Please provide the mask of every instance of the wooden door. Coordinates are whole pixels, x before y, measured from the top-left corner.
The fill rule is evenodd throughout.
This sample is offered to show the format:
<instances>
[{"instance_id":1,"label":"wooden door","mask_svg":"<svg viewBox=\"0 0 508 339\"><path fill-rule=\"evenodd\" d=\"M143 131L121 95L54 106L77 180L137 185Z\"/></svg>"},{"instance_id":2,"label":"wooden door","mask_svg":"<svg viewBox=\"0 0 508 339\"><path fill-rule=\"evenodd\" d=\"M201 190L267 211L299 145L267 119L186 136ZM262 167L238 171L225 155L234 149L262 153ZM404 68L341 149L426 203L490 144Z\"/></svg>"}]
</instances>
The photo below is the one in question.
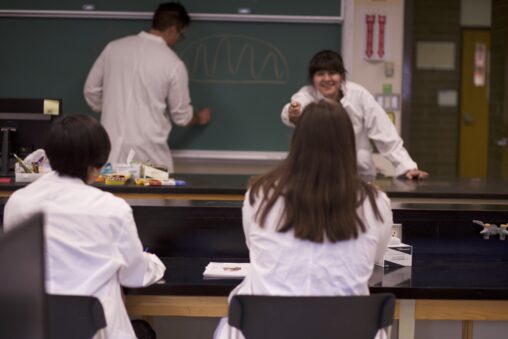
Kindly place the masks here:
<instances>
[{"instance_id":1,"label":"wooden door","mask_svg":"<svg viewBox=\"0 0 508 339\"><path fill-rule=\"evenodd\" d=\"M462 73L460 101L459 177L476 178L487 177L488 148L489 95L489 66L490 44L490 31L479 29L465 29L463 33L462 54Z\"/></svg>"}]
</instances>

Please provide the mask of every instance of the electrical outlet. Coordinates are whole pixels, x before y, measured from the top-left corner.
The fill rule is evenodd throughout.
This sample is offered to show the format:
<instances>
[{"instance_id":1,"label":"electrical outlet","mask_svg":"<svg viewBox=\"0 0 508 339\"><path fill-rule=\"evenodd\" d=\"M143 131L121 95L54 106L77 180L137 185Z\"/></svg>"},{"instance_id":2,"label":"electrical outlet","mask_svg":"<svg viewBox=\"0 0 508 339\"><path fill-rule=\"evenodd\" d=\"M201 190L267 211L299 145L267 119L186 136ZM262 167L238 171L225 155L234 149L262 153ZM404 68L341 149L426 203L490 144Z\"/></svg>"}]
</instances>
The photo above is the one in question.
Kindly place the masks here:
<instances>
[{"instance_id":1,"label":"electrical outlet","mask_svg":"<svg viewBox=\"0 0 508 339\"><path fill-rule=\"evenodd\" d=\"M402 242L402 224L393 224L392 227L392 231L391 235L394 237L399 238Z\"/></svg>"}]
</instances>

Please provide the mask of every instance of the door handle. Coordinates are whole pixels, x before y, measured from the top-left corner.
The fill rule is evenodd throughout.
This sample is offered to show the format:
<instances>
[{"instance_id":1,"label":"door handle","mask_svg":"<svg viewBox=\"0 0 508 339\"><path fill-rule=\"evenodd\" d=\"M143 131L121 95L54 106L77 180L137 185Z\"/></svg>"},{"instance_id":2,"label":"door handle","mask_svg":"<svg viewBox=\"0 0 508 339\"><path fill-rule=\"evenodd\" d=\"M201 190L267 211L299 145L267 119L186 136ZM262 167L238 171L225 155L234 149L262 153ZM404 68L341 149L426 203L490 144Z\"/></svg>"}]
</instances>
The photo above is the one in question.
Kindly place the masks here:
<instances>
[{"instance_id":1,"label":"door handle","mask_svg":"<svg viewBox=\"0 0 508 339\"><path fill-rule=\"evenodd\" d=\"M463 120L464 124L468 125L472 125L475 124L475 117L472 115L468 113L463 113Z\"/></svg>"}]
</instances>

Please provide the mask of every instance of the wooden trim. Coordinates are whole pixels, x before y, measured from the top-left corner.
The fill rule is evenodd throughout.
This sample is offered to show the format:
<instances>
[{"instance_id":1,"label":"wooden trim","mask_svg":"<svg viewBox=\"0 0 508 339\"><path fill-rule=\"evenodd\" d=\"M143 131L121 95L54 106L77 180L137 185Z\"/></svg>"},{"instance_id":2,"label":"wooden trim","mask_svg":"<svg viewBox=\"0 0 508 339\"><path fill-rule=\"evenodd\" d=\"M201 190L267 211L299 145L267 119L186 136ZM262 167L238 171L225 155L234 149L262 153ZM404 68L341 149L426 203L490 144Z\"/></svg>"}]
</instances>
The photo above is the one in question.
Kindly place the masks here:
<instances>
[{"instance_id":1,"label":"wooden trim","mask_svg":"<svg viewBox=\"0 0 508 339\"><path fill-rule=\"evenodd\" d=\"M126 295L126 306L129 314L133 316L176 316L199 317L220 317L227 316L228 310L228 304L227 297L199 296L158 296ZM487 320L508 321L508 300L421 300L416 300L416 305L415 316L416 320L455 320L462 321ZM400 299L396 303L394 318L400 320Z\"/></svg>"},{"instance_id":2,"label":"wooden trim","mask_svg":"<svg viewBox=\"0 0 508 339\"><path fill-rule=\"evenodd\" d=\"M416 305L416 319L421 320L495 320L504 321L508 320L508 300L417 300Z\"/></svg>"},{"instance_id":3,"label":"wooden trim","mask_svg":"<svg viewBox=\"0 0 508 339\"><path fill-rule=\"evenodd\" d=\"M13 192L14 191L0 191L0 197L8 197L6 198L10 197Z\"/></svg>"},{"instance_id":4,"label":"wooden trim","mask_svg":"<svg viewBox=\"0 0 508 339\"><path fill-rule=\"evenodd\" d=\"M142 199L177 200L207 200L224 201L222 200L231 201L244 201L244 194L213 194L203 193L205 194L195 193L182 194L176 193L112 193L116 196L127 200L130 199ZM14 191L0 191L0 198L7 198L11 196Z\"/></svg>"},{"instance_id":5,"label":"wooden trim","mask_svg":"<svg viewBox=\"0 0 508 339\"><path fill-rule=\"evenodd\" d=\"M462 339L473 339L473 321L462 321Z\"/></svg>"},{"instance_id":6,"label":"wooden trim","mask_svg":"<svg viewBox=\"0 0 508 339\"><path fill-rule=\"evenodd\" d=\"M184 194L146 193L114 193L114 195L122 198L127 200L132 199L152 199L175 200L208 200L221 201L225 200L230 201L244 201L244 195L230 194Z\"/></svg>"},{"instance_id":7,"label":"wooden trim","mask_svg":"<svg viewBox=\"0 0 508 339\"><path fill-rule=\"evenodd\" d=\"M132 316L175 316L198 317L222 317L227 315L228 311L228 304L227 297L197 296L158 296L128 295L125 302L128 313Z\"/></svg>"},{"instance_id":8,"label":"wooden trim","mask_svg":"<svg viewBox=\"0 0 508 339\"><path fill-rule=\"evenodd\" d=\"M127 200L132 199L142 199L177 200L195 200L232 201L244 201L244 195L236 194L180 194L172 193L174 194L158 193L112 193L116 196ZM14 191L0 191L0 198L9 198Z\"/></svg>"}]
</instances>

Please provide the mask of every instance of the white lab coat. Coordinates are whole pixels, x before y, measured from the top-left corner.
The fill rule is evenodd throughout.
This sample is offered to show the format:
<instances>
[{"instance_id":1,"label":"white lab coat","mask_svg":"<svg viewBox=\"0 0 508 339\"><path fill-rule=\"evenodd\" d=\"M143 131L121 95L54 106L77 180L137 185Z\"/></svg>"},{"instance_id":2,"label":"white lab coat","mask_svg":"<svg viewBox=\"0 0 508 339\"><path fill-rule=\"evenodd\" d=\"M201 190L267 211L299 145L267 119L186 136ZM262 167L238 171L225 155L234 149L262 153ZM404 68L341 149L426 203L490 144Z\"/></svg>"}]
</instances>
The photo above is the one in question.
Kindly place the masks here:
<instances>
[{"instance_id":1,"label":"white lab coat","mask_svg":"<svg viewBox=\"0 0 508 339\"><path fill-rule=\"evenodd\" d=\"M167 141L172 127L171 120L177 125L184 126L190 122L193 115L188 86L188 75L184 64L174 52L167 46L162 38L146 32L142 32L137 35L125 37L111 42L107 45L92 67L84 86L84 96L91 109L101 113L101 121L109 135L112 145L109 161L116 163L125 163L130 148L136 151L135 160L142 162L148 161L168 166L173 173L173 162Z\"/></svg>"},{"instance_id":2,"label":"white lab coat","mask_svg":"<svg viewBox=\"0 0 508 339\"><path fill-rule=\"evenodd\" d=\"M412 160L394 126L383 109L376 101L372 95L363 87L350 81L342 83L342 90L344 95L340 102L346 110L352 122L356 138L357 158L359 174L367 176L376 176L376 170L372 156L373 149L370 140L374 142L381 155L387 158L395 166L395 172L397 176L402 175L409 170L417 169L417 164ZM324 99L324 96L312 86L304 86L295 94L291 97L291 101L299 101L303 108L312 102ZM290 102L283 107L281 115L282 121L287 125L293 127L295 126L289 121L288 110Z\"/></svg>"},{"instance_id":3,"label":"white lab coat","mask_svg":"<svg viewBox=\"0 0 508 339\"><path fill-rule=\"evenodd\" d=\"M55 294L96 296L100 300L104 309L107 324L106 333L108 339L131 339L136 338L122 299L121 285L129 287L141 287L149 285L162 278L166 266L154 255L143 252L130 206L124 200L85 184L80 179L60 176L52 171L24 188L18 190L11 195L4 209L4 228L7 232L17 224L36 212L42 210L45 214L46 261L46 289L48 293Z\"/></svg>"},{"instance_id":4,"label":"white lab coat","mask_svg":"<svg viewBox=\"0 0 508 339\"><path fill-rule=\"evenodd\" d=\"M358 208L359 215L367 228L367 232L354 239L336 242L317 243L295 238L292 231L282 233L275 230L284 208L283 198L279 198L266 218L265 228L261 228L255 217L260 206L261 198L257 199L253 206L250 205L247 192L242 210L244 231L249 252L251 266L246 278L231 292L230 297L237 294L273 295L284 296L312 296L369 295L368 281L373 271L375 261L383 255L390 237L393 220L389 198L381 191L376 200L383 222L376 219L368 199ZM215 334L214 339L226 339L243 338L241 333L227 324L227 317L220 322Z\"/></svg>"}]
</instances>

